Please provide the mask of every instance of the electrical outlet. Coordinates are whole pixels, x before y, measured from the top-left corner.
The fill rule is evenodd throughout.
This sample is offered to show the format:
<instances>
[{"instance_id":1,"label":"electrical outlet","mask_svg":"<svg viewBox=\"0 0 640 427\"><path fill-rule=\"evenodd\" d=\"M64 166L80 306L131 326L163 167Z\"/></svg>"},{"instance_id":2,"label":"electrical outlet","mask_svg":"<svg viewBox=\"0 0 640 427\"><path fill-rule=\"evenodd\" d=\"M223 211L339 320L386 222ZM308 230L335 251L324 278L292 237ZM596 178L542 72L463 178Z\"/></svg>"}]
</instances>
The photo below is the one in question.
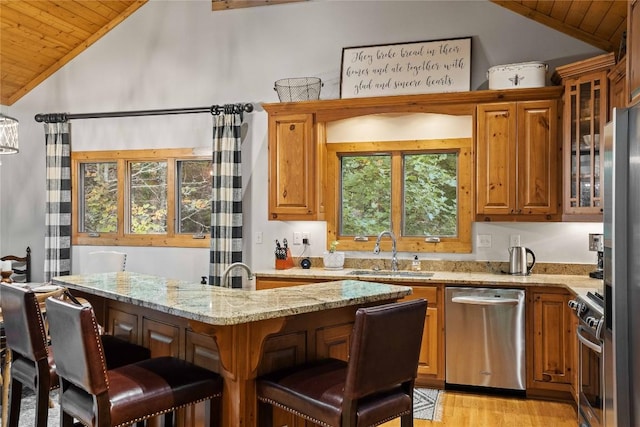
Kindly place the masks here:
<instances>
[{"instance_id":1,"label":"electrical outlet","mask_svg":"<svg viewBox=\"0 0 640 427\"><path fill-rule=\"evenodd\" d=\"M303 244L305 244L309 245L310 243L310 233L308 232L303 232L302 235Z\"/></svg>"},{"instance_id":2,"label":"electrical outlet","mask_svg":"<svg viewBox=\"0 0 640 427\"><path fill-rule=\"evenodd\" d=\"M255 233L255 243L258 244L262 244L263 242L263 232L260 231Z\"/></svg>"},{"instance_id":3,"label":"electrical outlet","mask_svg":"<svg viewBox=\"0 0 640 427\"><path fill-rule=\"evenodd\" d=\"M296 245L301 245L302 243L302 233L300 232L294 232L293 235L293 244Z\"/></svg>"},{"instance_id":4,"label":"electrical outlet","mask_svg":"<svg viewBox=\"0 0 640 427\"><path fill-rule=\"evenodd\" d=\"M489 234L478 234L477 237L477 247L480 248L490 248L492 245L492 236Z\"/></svg>"},{"instance_id":5,"label":"electrical outlet","mask_svg":"<svg viewBox=\"0 0 640 427\"><path fill-rule=\"evenodd\" d=\"M520 235L518 234L513 234L511 235L510 236L510 245L511 247L516 246L521 246L521 242Z\"/></svg>"}]
</instances>

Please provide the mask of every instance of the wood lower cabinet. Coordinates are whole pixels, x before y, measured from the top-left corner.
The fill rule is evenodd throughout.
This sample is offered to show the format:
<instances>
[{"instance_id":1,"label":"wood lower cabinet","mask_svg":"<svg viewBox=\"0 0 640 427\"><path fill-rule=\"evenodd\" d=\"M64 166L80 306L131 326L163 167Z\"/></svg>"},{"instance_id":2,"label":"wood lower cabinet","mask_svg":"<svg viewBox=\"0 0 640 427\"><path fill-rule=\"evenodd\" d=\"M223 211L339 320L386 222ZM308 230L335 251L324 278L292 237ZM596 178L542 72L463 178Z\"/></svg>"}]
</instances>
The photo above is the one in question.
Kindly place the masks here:
<instances>
[{"instance_id":1,"label":"wood lower cabinet","mask_svg":"<svg viewBox=\"0 0 640 427\"><path fill-rule=\"evenodd\" d=\"M403 300L423 298L429 302L422 340L418 370L417 385L424 386L442 387L444 383L444 311L442 307L442 299L443 285L435 286L413 286L413 293ZM347 338L350 334L350 325L338 325L326 330L319 330L316 342L322 343L322 347L316 350L319 355L344 359L348 353L348 342ZM273 279L257 278L256 289L271 289L279 287L317 283L323 280L313 279ZM395 282L386 280L385 283L409 286L406 282Z\"/></svg>"},{"instance_id":2,"label":"wood lower cabinet","mask_svg":"<svg viewBox=\"0 0 640 427\"><path fill-rule=\"evenodd\" d=\"M116 337L132 343L138 343L138 316L134 314L115 309L109 309L109 324L105 326L110 333Z\"/></svg>"},{"instance_id":3,"label":"wood lower cabinet","mask_svg":"<svg viewBox=\"0 0 640 427\"><path fill-rule=\"evenodd\" d=\"M256 290L260 290L277 288L282 287L294 286L310 284L324 282L322 281L334 280L332 279L323 280L319 279L274 279L256 278Z\"/></svg>"},{"instance_id":4,"label":"wood lower cabinet","mask_svg":"<svg viewBox=\"0 0 640 427\"><path fill-rule=\"evenodd\" d=\"M176 325L171 324L158 321L147 318L143 318L142 323L142 345L151 350L152 357L171 356L180 358L183 353L181 346L180 328Z\"/></svg>"},{"instance_id":5,"label":"wood lower cabinet","mask_svg":"<svg viewBox=\"0 0 640 427\"><path fill-rule=\"evenodd\" d=\"M556 220L559 207L559 158L557 100L542 100L538 101L508 102L477 105L477 197L476 214L478 220L490 220L493 215L512 220Z\"/></svg>"},{"instance_id":6,"label":"wood lower cabinet","mask_svg":"<svg viewBox=\"0 0 640 427\"><path fill-rule=\"evenodd\" d=\"M420 385L432 385L437 386L439 382L444 382L444 369L442 369L444 364L444 338L443 317L443 310L439 308L442 296L442 287L430 286L414 286L412 294L403 300L408 300L422 298L426 299L428 303L427 314L423 334L418 369L418 377L416 382Z\"/></svg>"},{"instance_id":7,"label":"wood lower cabinet","mask_svg":"<svg viewBox=\"0 0 640 427\"><path fill-rule=\"evenodd\" d=\"M575 336L575 317L568 305L571 295L566 291L550 288L527 290L527 329L527 393L533 395L544 395L568 398L574 386L576 373Z\"/></svg>"}]
</instances>

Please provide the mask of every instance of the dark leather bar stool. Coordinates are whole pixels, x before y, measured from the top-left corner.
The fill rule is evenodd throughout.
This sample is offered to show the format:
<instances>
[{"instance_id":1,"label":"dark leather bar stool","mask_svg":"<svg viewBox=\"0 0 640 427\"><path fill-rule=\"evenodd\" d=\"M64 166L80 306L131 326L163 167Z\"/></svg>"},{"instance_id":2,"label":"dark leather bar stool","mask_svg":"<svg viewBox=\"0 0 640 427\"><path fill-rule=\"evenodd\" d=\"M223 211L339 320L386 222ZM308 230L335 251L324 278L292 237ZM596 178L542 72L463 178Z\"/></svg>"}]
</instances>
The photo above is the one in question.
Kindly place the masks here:
<instances>
[{"instance_id":1,"label":"dark leather bar stool","mask_svg":"<svg viewBox=\"0 0 640 427\"><path fill-rule=\"evenodd\" d=\"M427 307L427 302L423 299L358 309L352 334L348 362L334 359L327 359L309 363L275 372L259 378L257 382L257 396L259 403L259 418L261 427L272 427L273 405L322 426L341 427L354 427L375 426L399 417L403 427L413 426L413 390L417 371L420 348Z\"/></svg>"},{"instance_id":2,"label":"dark leather bar stool","mask_svg":"<svg viewBox=\"0 0 640 427\"><path fill-rule=\"evenodd\" d=\"M58 378L51 349L48 343L46 328L37 295L29 288L3 283L0 289L0 303L2 307L7 347L11 350L12 360L10 371L10 397L8 423L8 427L18 427L23 384L36 392L36 415L35 426L46 427L49 407L49 391L59 387ZM150 358L150 351L142 346L135 345L111 336L101 336L109 366L115 367Z\"/></svg>"},{"instance_id":3,"label":"dark leather bar stool","mask_svg":"<svg viewBox=\"0 0 640 427\"><path fill-rule=\"evenodd\" d=\"M222 378L216 373L197 366L186 361L171 357L153 358L110 370L106 368L103 349L93 309L69 302L50 298L46 300L47 313L57 372L60 378L61 389L60 393L61 427L71 427L75 418L86 426L109 427L123 426L174 411L179 408L207 401L208 426L219 426L221 418L221 400L223 384ZM172 421L165 418L165 426Z\"/></svg>"}]
</instances>

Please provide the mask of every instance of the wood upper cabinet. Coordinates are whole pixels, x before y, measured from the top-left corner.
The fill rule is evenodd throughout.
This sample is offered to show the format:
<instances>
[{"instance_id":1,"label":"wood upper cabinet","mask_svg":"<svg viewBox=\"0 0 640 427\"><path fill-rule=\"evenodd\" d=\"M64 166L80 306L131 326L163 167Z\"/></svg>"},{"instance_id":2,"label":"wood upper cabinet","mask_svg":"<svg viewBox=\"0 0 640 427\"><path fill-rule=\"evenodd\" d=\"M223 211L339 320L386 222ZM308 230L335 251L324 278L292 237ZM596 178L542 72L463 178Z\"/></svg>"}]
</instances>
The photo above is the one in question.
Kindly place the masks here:
<instances>
[{"instance_id":1,"label":"wood upper cabinet","mask_svg":"<svg viewBox=\"0 0 640 427\"><path fill-rule=\"evenodd\" d=\"M549 156L548 151L541 160L538 155L545 145L554 145L558 141L555 133L557 117L553 114L557 99L561 97L562 89L556 86L533 88L442 93L362 98L273 103L261 104L268 114L269 180L269 206L268 219L273 220L324 220L327 179L326 123L357 117L379 114L403 114L420 113L443 114L458 116L473 116L477 106L498 102L520 104L532 103L532 109L524 110L521 119L528 128L523 131L516 127L510 128L512 141L522 140L524 149L532 151L522 155L522 159L534 159L519 176L525 181L527 188L522 188L516 193L523 206L510 206L507 212L520 210L520 214L528 214L527 220L546 219L549 212L557 209L553 199L557 192L551 182L555 180L554 162L557 155ZM548 105L548 111L538 111L535 102L541 100ZM546 194L548 184L554 188ZM502 185L518 185L513 181ZM547 176L543 169L549 169ZM538 140L541 135L544 141Z\"/></svg>"},{"instance_id":2,"label":"wood upper cabinet","mask_svg":"<svg viewBox=\"0 0 640 427\"><path fill-rule=\"evenodd\" d=\"M558 145L557 132L558 115L557 110L557 100L540 100L536 101L510 102L477 105L477 205L476 212L479 220L491 219L491 215L512 215L514 219L530 220L535 216L539 219L554 219L553 215L558 212L559 168L558 158L560 153Z\"/></svg>"},{"instance_id":3,"label":"wood upper cabinet","mask_svg":"<svg viewBox=\"0 0 640 427\"><path fill-rule=\"evenodd\" d=\"M609 82L609 100L608 104L609 112L609 119L613 118L612 113L614 108L623 108L627 106L628 96L626 73L626 57L624 57L611 69L607 75Z\"/></svg>"},{"instance_id":4,"label":"wood upper cabinet","mask_svg":"<svg viewBox=\"0 0 640 427\"><path fill-rule=\"evenodd\" d=\"M268 125L269 175L269 220L310 220L319 219L319 203L318 198L321 180L318 175L318 151L316 145L314 118L314 114L296 114L270 115Z\"/></svg>"},{"instance_id":5,"label":"wood upper cabinet","mask_svg":"<svg viewBox=\"0 0 640 427\"><path fill-rule=\"evenodd\" d=\"M632 105L640 101L640 0L630 0L628 6L627 29L627 68L629 101Z\"/></svg>"},{"instance_id":6,"label":"wood upper cabinet","mask_svg":"<svg viewBox=\"0 0 640 427\"><path fill-rule=\"evenodd\" d=\"M600 138L609 115L609 79L607 75L615 64L615 57L613 52L556 68L556 72L565 88L564 96L563 129L563 194L563 220L594 221L602 221L603 199L603 158L601 150Z\"/></svg>"},{"instance_id":7,"label":"wood upper cabinet","mask_svg":"<svg viewBox=\"0 0 640 427\"><path fill-rule=\"evenodd\" d=\"M527 366L528 380L527 389L537 389L571 393L574 383L576 365L575 354L574 316L567 304L571 298L570 294L565 291L554 289L528 290L528 313Z\"/></svg>"}]
</instances>

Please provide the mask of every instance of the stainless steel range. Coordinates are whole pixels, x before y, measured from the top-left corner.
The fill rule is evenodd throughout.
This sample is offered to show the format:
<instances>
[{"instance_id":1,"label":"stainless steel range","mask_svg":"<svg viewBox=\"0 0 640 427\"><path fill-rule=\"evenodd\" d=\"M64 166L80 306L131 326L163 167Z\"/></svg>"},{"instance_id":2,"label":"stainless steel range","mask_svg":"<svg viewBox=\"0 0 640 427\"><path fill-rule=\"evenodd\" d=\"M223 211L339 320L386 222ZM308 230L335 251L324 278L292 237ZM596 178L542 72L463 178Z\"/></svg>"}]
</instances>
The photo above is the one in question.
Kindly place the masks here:
<instances>
[{"instance_id":1,"label":"stainless steel range","mask_svg":"<svg viewBox=\"0 0 640 427\"><path fill-rule=\"evenodd\" d=\"M574 310L580 321L577 331L577 338L579 342L579 391L578 415L580 427L603 427L604 391L602 353L603 345L602 330L604 326L604 298L599 292L588 292L585 297L579 296L569 302L569 306Z\"/></svg>"}]
</instances>

